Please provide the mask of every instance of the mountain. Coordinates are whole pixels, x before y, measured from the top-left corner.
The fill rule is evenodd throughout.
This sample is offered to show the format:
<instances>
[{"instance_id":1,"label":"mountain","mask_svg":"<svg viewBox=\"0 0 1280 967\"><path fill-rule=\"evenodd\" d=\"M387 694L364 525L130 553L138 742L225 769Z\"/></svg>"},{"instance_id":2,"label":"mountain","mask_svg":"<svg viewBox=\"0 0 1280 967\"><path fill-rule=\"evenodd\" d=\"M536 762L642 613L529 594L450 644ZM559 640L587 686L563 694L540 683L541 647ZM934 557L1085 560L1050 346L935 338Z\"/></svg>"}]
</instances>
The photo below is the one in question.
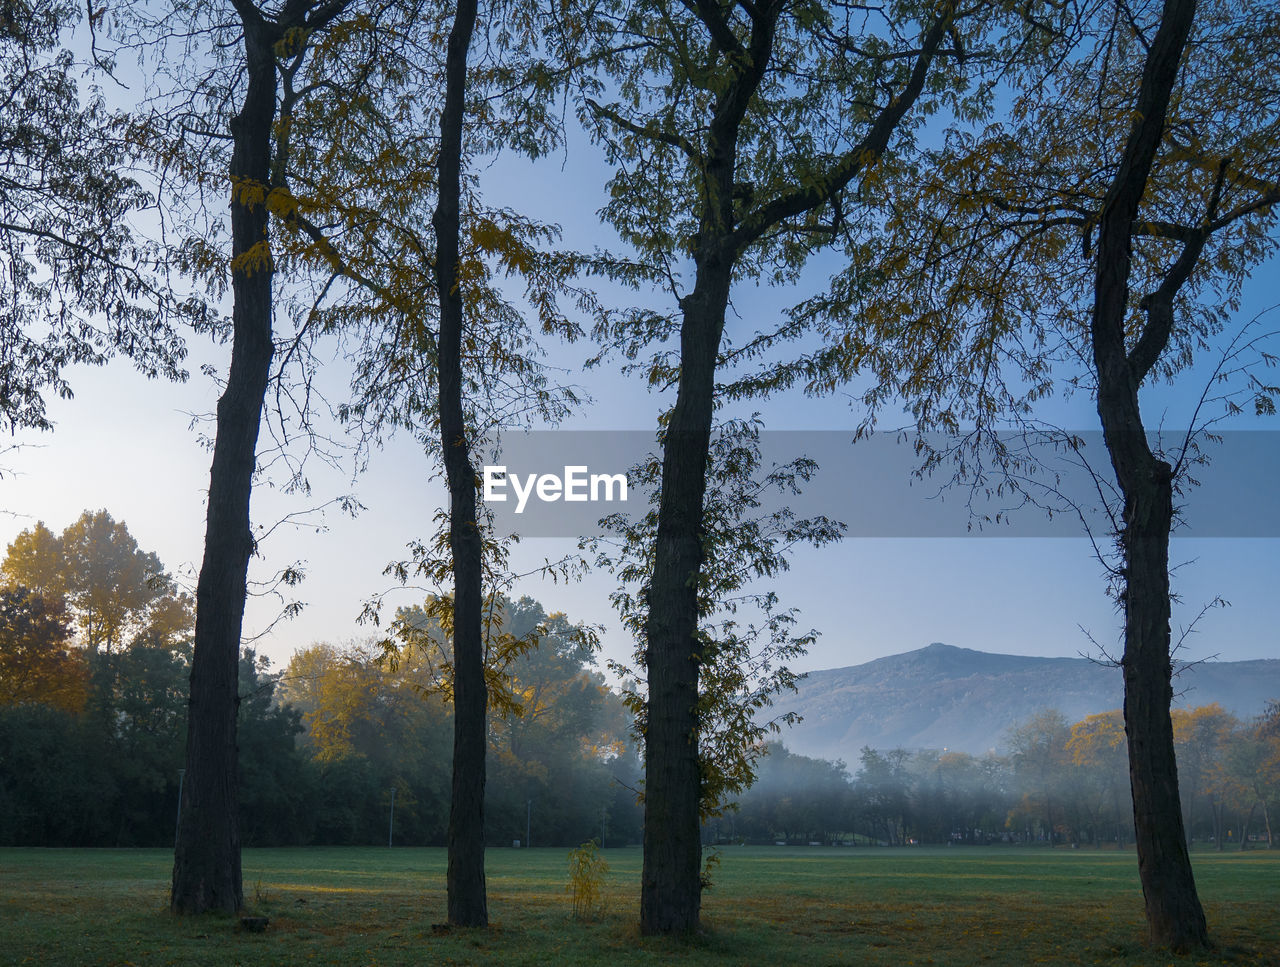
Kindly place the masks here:
<instances>
[{"instance_id":1,"label":"mountain","mask_svg":"<svg viewBox=\"0 0 1280 967\"><path fill-rule=\"evenodd\" d=\"M1121 671L1080 658L1045 658L988 653L936 643L924 648L854 666L810 672L799 684L798 694L778 700L777 711L798 711L804 721L783 733L782 740L792 752L855 763L862 748L945 748L977 754L1002 746L1007 729L1046 708L1057 708L1072 723L1092 714L1123 706ZM1259 713L1268 699L1280 699L1280 659L1231 662L1203 662L1183 668L1175 679L1175 707L1192 707L1216 702L1242 718Z\"/></svg>"}]
</instances>

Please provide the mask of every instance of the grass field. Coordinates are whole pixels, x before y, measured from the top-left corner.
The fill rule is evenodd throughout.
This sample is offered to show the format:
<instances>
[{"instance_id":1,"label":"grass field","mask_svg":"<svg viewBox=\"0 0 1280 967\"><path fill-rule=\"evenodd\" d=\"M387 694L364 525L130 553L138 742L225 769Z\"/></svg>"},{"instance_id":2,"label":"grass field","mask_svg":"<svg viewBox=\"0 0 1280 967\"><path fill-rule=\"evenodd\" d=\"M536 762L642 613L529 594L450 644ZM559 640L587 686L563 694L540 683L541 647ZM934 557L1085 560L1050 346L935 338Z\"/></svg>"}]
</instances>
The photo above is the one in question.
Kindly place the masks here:
<instances>
[{"instance_id":1,"label":"grass field","mask_svg":"<svg viewBox=\"0 0 1280 967\"><path fill-rule=\"evenodd\" d=\"M1133 853L1030 849L848 849L726 848L703 908L704 933L691 943L638 937L639 849L607 850L606 911L591 922L572 918L565 849L493 850L487 855L491 930L435 932L445 910L443 849L342 849L246 850L244 878L248 910L271 918L267 933L242 933L235 918L176 919L165 912L171 853L158 851L0 849L0 964L76 965L525 964L850 965L1119 965L1280 964L1280 851L1195 855L1197 880L1218 948L1212 955L1175 958L1144 950L1140 892Z\"/></svg>"}]
</instances>

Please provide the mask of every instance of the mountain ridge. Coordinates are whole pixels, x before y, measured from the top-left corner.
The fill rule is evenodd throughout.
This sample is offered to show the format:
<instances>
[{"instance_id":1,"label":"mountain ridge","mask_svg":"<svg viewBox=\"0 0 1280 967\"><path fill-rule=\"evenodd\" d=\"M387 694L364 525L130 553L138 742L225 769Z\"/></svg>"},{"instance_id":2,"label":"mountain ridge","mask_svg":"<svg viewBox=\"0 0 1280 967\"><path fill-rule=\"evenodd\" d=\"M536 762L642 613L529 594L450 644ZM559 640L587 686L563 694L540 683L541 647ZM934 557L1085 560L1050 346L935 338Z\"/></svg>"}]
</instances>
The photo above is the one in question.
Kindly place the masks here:
<instances>
[{"instance_id":1,"label":"mountain ridge","mask_svg":"<svg viewBox=\"0 0 1280 967\"><path fill-rule=\"evenodd\" d=\"M778 699L777 710L798 712L803 720L783 733L782 740L792 752L855 763L862 748L944 748L978 754L1001 747L1008 729L1047 708L1057 708L1072 722L1123 705L1122 684L1119 669L1084 658L1049 658L991 653L934 642L926 647L860 664L810 672L800 681L798 693ZM1280 658L1226 662L1206 661L1181 666L1175 681L1175 707L1192 707L1217 702L1241 718L1258 714L1269 699L1280 699Z\"/></svg>"}]
</instances>

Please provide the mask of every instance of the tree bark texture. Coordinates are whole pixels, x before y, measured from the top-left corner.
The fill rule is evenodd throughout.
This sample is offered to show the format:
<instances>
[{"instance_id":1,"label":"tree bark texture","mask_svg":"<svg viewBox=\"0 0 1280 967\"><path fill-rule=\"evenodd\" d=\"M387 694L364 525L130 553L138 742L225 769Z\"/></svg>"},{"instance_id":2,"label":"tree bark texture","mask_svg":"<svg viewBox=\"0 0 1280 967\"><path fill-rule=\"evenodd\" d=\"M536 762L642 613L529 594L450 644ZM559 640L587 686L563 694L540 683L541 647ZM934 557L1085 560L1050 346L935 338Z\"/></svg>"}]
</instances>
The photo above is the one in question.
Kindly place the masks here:
<instances>
[{"instance_id":1,"label":"tree bark texture","mask_svg":"<svg viewBox=\"0 0 1280 967\"><path fill-rule=\"evenodd\" d=\"M1091 333L1098 384L1098 410L1113 468L1124 499L1123 530L1120 539L1124 571L1124 710L1139 869L1151 944L1180 951L1209 945L1207 926L1195 886L1182 820L1170 709L1172 685L1168 552L1173 513L1171 465L1152 454L1141 418L1137 389L1168 343L1173 293L1189 273L1194 256L1177 279L1172 272L1147 310L1147 323L1131 354L1126 350L1124 325L1129 308L1132 228L1163 133L1171 94L1195 14L1195 0L1166 0L1160 25L1149 49L1131 128L1116 176L1106 196L1099 226L1099 252Z\"/></svg>"},{"instance_id":2,"label":"tree bark texture","mask_svg":"<svg viewBox=\"0 0 1280 967\"><path fill-rule=\"evenodd\" d=\"M180 914L238 910L243 903L238 814L237 761L238 665L249 561L253 548L249 509L258 434L273 352L272 317L272 267L268 245L268 212L263 198L270 178L272 126L275 113L277 77L272 46L277 36L275 28L259 18L244 23L248 82L242 110L230 123L234 144L230 165L231 201L233 320L232 358L226 386L217 406L217 429L210 478L204 554L197 589L197 612L190 692L184 792L175 852L170 908Z\"/></svg>"},{"instance_id":3,"label":"tree bark texture","mask_svg":"<svg viewBox=\"0 0 1280 967\"><path fill-rule=\"evenodd\" d=\"M459 0L447 47L445 103L441 119L441 144L438 162L438 199L433 221L436 237L435 279L441 308L438 352L441 442L450 498L450 544L454 571L453 632L454 688L454 744L451 805L448 833L447 903L449 924L468 927L487 927L488 919L484 861L484 800L487 741L487 689L484 676L484 644L482 630L482 545L476 519L476 476L469 454L463 403L461 352L464 308L458 280L463 117L465 106L467 57L477 14L476 0Z\"/></svg>"}]
</instances>

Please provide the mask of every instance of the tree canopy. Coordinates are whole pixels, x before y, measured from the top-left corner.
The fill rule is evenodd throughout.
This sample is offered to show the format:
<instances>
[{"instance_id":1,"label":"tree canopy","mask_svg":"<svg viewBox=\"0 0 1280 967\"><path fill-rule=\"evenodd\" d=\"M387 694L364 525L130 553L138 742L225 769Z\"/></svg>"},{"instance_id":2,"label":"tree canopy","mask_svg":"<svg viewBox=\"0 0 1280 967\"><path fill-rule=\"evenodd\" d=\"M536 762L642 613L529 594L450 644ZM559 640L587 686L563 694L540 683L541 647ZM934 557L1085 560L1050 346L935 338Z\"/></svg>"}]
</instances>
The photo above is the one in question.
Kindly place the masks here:
<instances>
[{"instance_id":1,"label":"tree canopy","mask_svg":"<svg viewBox=\"0 0 1280 967\"><path fill-rule=\"evenodd\" d=\"M132 173L133 153L123 131L129 115L110 106L98 84L112 65L108 58L96 59L87 69L64 44L85 13L84 6L59 0L7 3L0 12L0 253L6 268L0 275L0 429L50 428L45 406L46 395L72 396L66 370L75 364L101 364L116 353L128 357L144 375L185 379L183 326L206 320L203 301L182 294L161 248L138 229L137 213L154 205L154 197Z\"/></svg>"},{"instance_id":2,"label":"tree canopy","mask_svg":"<svg viewBox=\"0 0 1280 967\"><path fill-rule=\"evenodd\" d=\"M189 639L193 620L191 596L180 590L155 553L142 551L124 522L116 522L107 510L86 511L56 537L42 521L17 535L0 563L0 574L9 585L24 586L67 610L79 629L81 641L89 650L118 650L138 635L173 647Z\"/></svg>"}]
</instances>

